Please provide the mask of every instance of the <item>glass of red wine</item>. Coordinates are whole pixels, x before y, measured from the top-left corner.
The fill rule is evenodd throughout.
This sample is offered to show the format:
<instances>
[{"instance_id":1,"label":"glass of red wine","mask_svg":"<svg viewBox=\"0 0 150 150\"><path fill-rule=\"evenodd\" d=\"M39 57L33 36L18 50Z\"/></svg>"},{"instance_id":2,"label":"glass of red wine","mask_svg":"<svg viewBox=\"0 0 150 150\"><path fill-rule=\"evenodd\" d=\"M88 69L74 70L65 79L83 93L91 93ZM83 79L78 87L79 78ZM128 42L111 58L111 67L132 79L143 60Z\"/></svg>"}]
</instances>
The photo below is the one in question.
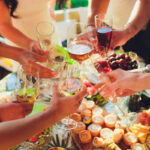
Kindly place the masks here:
<instances>
[{"instance_id":1,"label":"glass of red wine","mask_svg":"<svg viewBox=\"0 0 150 150\"><path fill-rule=\"evenodd\" d=\"M100 53L104 55L105 58L108 54L110 47L111 40L112 34L112 26L113 22L112 18L110 19L105 18L105 15L103 14L97 14L95 17L95 23L97 35L97 42L99 43L97 43Z\"/></svg>"}]
</instances>

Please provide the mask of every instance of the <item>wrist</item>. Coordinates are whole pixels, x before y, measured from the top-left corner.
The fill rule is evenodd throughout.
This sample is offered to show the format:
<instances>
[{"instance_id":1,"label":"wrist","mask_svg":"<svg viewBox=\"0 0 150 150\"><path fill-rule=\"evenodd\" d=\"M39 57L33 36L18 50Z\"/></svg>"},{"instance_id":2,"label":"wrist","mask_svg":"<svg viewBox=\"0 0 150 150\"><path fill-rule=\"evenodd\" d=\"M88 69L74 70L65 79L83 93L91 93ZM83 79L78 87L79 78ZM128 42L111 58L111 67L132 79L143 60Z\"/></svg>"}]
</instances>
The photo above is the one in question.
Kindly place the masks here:
<instances>
[{"instance_id":1,"label":"wrist","mask_svg":"<svg viewBox=\"0 0 150 150\"><path fill-rule=\"evenodd\" d=\"M136 35L138 31L138 29L137 25L132 24L128 24L125 30L128 36L128 39L130 39Z\"/></svg>"}]
</instances>

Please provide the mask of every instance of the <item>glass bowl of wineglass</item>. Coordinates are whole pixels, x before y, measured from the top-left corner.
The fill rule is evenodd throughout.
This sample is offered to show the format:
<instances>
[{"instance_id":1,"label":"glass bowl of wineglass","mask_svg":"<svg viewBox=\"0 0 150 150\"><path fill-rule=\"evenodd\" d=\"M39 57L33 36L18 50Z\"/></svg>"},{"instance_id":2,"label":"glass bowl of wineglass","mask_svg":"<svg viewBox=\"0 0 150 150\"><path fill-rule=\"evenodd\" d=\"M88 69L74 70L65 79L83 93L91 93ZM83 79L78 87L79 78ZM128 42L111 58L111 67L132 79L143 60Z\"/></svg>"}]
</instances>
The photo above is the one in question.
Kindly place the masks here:
<instances>
[{"instance_id":1,"label":"glass bowl of wineglass","mask_svg":"<svg viewBox=\"0 0 150 150\"><path fill-rule=\"evenodd\" d=\"M60 93L66 96L70 96L74 95L81 90L82 90L83 87L82 80L80 77L80 64L77 62L75 62L72 64L65 63L62 69L60 77L58 83L58 85ZM63 119L57 123L56 122L56 127L60 129L62 129L68 131L72 130L72 129L76 128L77 122L72 119L68 117L66 117Z\"/></svg>"},{"instance_id":2,"label":"glass bowl of wineglass","mask_svg":"<svg viewBox=\"0 0 150 150\"><path fill-rule=\"evenodd\" d=\"M100 53L104 55L105 58L107 56L110 49L110 45L112 36L112 31L113 19L111 18L107 19L104 14L97 14L95 17L95 23L97 35L97 43Z\"/></svg>"},{"instance_id":3,"label":"glass bowl of wineglass","mask_svg":"<svg viewBox=\"0 0 150 150\"><path fill-rule=\"evenodd\" d=\"M39 71L35 72L35 77L25 74L24 70L23 70L22 66L19 66L17 73L16 85L15 90L15 96L18 102L25 103L34 103L37 99L40 93L39 82Z\"/></svg>"}]
</instances>

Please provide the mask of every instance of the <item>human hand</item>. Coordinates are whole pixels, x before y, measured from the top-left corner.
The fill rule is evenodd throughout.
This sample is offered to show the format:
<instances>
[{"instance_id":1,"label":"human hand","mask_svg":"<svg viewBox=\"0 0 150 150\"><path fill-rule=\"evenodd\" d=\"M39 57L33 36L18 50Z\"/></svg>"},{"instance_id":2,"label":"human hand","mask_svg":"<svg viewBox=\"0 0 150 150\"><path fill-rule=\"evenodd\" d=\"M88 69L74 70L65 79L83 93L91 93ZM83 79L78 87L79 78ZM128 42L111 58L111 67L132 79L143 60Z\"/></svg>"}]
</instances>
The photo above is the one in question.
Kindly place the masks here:
<instances>
[{"instance_id":1,"label":"human hand","mask_svg":"<svg viewBox=\"0 0 150 150\"><path fill-rule=\"evenodd\" d=\"M136 82L138 74L139 73L133 73L119 69L118 69L104 75L105 79L104 77L102 80L103 81L96 85L97 90L99 87L100 89L99 91L101 95L108 99L111 97L122 97L131 95L137 92L143 90L139 88L141 87L136 86Z\"/></svg>"},{"instance_id":2,"label":"human hand","mask_svg":"<svg viewBox=\"0 0 150 150\"><path fill-rule=\"evenodd\" d=\"M68 115L73 113L77 111L83 99L83 98L87 93L87 91L85 87L84 87L82 91L78 92L76 95L72 96L65 96L60 93L59 94L58 86L59 85L55 84L53 86L53 96L50 102L50 106L55 109L57 110L57 112L59 119L61 119L67 116Z\"/></svg>"},{"instance_id":3,"label":"human hand","mask_svg":"<svg viewBox=\"0 0 150 150\"><path fill-rule=\"evenodd\" d=\"M1 122L6 121L13 120L21 118L23 118L27 115L32 112L33 104L26 104L20 103L16 101L12 102L0 105L0 121L3 121Z\"/></svg>"},{"instance_id":4,"label":"human hand","mask_svg":"<svg viewBox=\"0 0 150 150\"><path fill-rule=\"evenodd\" d=\"M112 31L112 36L110 48L113 50L114 49L118 46L122 46L123 45L129 40L129 36L127 30L119 30L121 31L117 30L119 31L115 30L117 31Z\"/></svg>"},{"instance_id":5,"label":"human hand","mask_svg":"<svg viewBox=\"0 0 150 150\"><path fill-rule=\"evenodd\" d=\"M20 52L20 56L23 56L21 57L20 57L18 61L19 61L22 66L24 70L27 75L36 76L37 76L37 71L39 74L38 73L39 78L54 78L56 75L57 74L53 71L47 68L36 63L37 61L41 62L45 62L47 59L46 60L47 53L45 52L44 51L43 55L40 55L36 53L26 50L21 50Z\"/></svg>"}]
</instances>

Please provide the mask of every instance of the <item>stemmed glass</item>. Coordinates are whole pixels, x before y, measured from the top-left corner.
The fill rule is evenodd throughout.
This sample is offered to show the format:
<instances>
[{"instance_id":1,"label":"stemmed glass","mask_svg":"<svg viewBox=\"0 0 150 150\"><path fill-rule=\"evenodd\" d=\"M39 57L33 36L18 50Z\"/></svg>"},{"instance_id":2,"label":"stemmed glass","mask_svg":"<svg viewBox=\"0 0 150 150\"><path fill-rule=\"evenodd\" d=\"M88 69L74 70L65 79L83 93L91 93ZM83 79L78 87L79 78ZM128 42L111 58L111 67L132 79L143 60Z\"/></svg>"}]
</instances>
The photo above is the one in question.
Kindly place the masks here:
<instances>
[{"instance_id":1,"label":"stemmed glass","mask_svg":"<svg viewBox=\"0 0 150 150\"><path fill-rule=\"evenodd\" d=\"M97 32L97 43L99 50L100 55L104 55L104 59L105 59L109 56L111 39L112 38L113 22L113 17L112 17L108 19L103 15L105 14L99 14L95 16L95 24ZM123 117L123 118L130 119L131 116L132 118L132 114L127 114L129 113L125 112L121 106L121 101L120 99L116 97L116 93L114 93L113 97L110 97L111 102L112 101L116 101L114 103L115 105L121 113ZM98 61L96 57L94 61L94 59L92 60L95 67L100 70L102 70L98 72L100 73L104 73L112 71L110 66L107 63L107 68L106 66L104 71L103 69L103 66L101 66L106 64L96 63L98 64L94 63ZM109 80L108 78L108 81L109 82L112 82L110 81ZM105 74L101 75L104 76L104 75Z\"/></svg>"},{"instance_id":2,"label":"stemmed glass","mask_svg":"<svg viewBox=\"0 0 150 150\"><path fill-rule=\"evenodd\" d=\"M106 57L108 56L108 54L110 47L111 40L112 34L112 30L113 20L112 18L110 19L105 18L105 15L103 14L97 14L95 17L95 24L97 35L97 39L98 43L97 43L99 50L100 53L105 55L103 56Z\"/></svg>"},{"instance_id":3,"label":"stemmed glass","mask_svg":"<svg viewBox=\"0 0 150 150\"><path fill-rule=\"evenodd\" d=\"M35 76L36 77L34 77L30 75L26 75L22 67L23 66L19 66L17 73L17 76L15 90L15 95L17 99L17 101L21 102L22 103L34 103L34 102L38 97L40 92L39 83L39 71L34 72ZM31 68L30 65L29 68Z\"/></svg>"},{"instance_id":4,"label":"stemmed glass","mask_svg":"<svg viewBox=\"0 0 150 150\"><path fill-rule=\"evenodd\" d=\"M64 63L64 67L63 65L59 81L58 82L59 89L60 93L67 96L71 96L75 94L81 90L83 86L82 81L82 79L80 77L80 67L78 62L74 62L73 64ZM75 120L68 118L70 117L65 117L67 118L62 119L60 122L56 123L56 127L60 129L62 129L68 131L72 130L72 129L76 128L77 124Z\"/></svg>"},{"instance_id":5,"label":"stemmed glass","mask_svg":"<svg viewBox=\"0 0 150 150\"><path fill-rule=\"evenodd\" d=\"M64 54L59 53L57 50L56 46L57 40L54 33L55 32L54 25L50 22L43 21L43 22L38 23L36 28L37 38L43 51L47 51L48 53L48 58L46 63L41 63L39 64L43 65L51 70L55 72L56 76L51 79L40 79L40 86L43 91L42 94L44 97L48 97L50 96L46 94L50 91L53 80L57 79L59 77L60 69L65 59L65 58Z\"/></svg>"}]
</instances>

